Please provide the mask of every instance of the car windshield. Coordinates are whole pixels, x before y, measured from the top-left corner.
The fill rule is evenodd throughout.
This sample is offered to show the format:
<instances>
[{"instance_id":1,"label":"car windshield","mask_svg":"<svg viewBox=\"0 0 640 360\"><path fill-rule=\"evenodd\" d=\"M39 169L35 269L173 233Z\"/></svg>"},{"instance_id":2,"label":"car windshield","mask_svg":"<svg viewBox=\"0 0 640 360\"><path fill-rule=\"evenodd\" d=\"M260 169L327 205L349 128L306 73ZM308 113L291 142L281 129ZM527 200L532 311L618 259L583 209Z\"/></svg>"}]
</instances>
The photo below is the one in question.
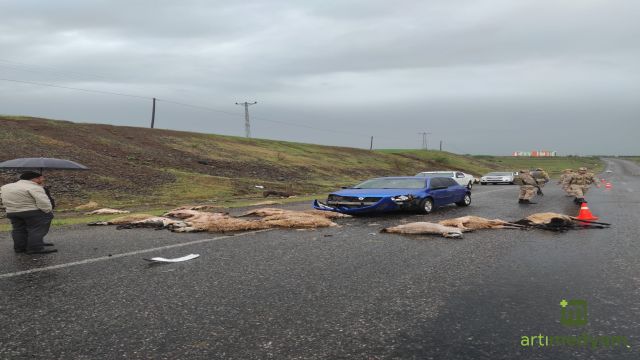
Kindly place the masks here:
<instances>
[{"instance_id":1,"label":"car windshield","mask_svg":"<svg viewBox=\"0 0 640 360\"><path fill-rule=\"evenodd\" d=\"M418 176L433 177L452 177L454 176L453 172L422 172L418 174Z\"/></svg>"},{"instance_id":2,"label":"car windshield","mask_svg":"<svg viewBox=\"0 0 640 360\"><path fill-rule=\"evenodd\" d=\"M403 178L381 178L377 179L368 180L353 187L359 189L418 189L425 188L426 186L425 180L421 179Z\"/></svg>"},{"instance_id":3,"label":"car windshield","mask_svg":"<svg viewBox=\"0 0 640 360\"><path fill-rule=\"evenodd\" d=\"M493 172L486 175L487 176L509 176L514 174L510 172L509 172Z\"/></svg>"}]
</instances>

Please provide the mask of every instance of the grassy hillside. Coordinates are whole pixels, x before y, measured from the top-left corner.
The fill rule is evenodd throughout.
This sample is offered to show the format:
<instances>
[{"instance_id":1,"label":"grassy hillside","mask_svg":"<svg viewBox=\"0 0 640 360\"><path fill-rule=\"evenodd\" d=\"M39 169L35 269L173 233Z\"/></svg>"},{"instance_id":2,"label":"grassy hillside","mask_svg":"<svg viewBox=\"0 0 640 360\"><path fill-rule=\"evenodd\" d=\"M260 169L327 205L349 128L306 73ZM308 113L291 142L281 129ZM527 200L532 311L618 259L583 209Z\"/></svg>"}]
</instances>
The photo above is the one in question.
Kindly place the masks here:
<instances>
[{"instance_id":1,"label":"grassy hillside","mask_svg":"<svg viewBox=\"0 0 640 360\"><path fill-rule=\"evenodd\" d=\"M458 169L476 175L480 175L492 170L513 171L517 171L524 168L543 168L549 173L551 177L558 177L563 170L568 168L575 169L582 167L588 167L591 171L598 172L602 171L603 167L602 161L596 157L577 157L573 156L565 157L539 158L523 157L501 156L477 155L460 155L444 152L429 150L431 151L419 150L381 150L379 151L388 154L409 157L428 162L435 168L440 167L444 169Z\"/></svg>"},{"instance_id":2,"label":"grassy hillside","mask_svg":"<svg viewBox=\"0 0 640 360\"><path fill-rule=\"evenodd\" d=\"M374 176L411 175L427 170L458 169L479 175L492 170L516 169L523 166L542 166L553 171L570 165L574 167L585 163L596 164L598 160L589 158L535 159L516 159L503 157L465 156L436 151L408 150L384 150L378 151L297 143L164 130L92 124L80 124L62 121L21 117L0 116L0 161L21 157L56 157L74 160L90 167L92 171L82 172L46 171L53 192L64 210L92 200L104 206L145 208L190 203L218 203L225 205L262 199L261 191L256 185L275 190L288 191L300 196L325 193L340 186L353 184ZM0 184L15 180L16 173L0 172Z\"/></svg>"}]
</instances>

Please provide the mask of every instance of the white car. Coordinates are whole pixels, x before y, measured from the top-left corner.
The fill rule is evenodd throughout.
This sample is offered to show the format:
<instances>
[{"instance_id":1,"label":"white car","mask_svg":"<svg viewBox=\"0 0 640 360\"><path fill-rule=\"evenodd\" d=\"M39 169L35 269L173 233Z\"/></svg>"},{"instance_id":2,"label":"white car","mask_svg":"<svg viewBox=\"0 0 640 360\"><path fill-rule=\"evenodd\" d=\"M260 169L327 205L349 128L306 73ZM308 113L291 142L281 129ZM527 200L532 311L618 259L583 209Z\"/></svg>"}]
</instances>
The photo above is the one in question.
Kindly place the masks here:
<instances>
[{"instance_id":1,"label":"white car","mask_svg":"<svg viewBox=\"0 0 640 360\"><path fill-rule=\"evenodd\" d=\"M457 171L429 171L425 172L420 172L414 176L433 177L444 177L451 178L457 182L460 185L469 189L472 189L474 182L474 176L463 172Z\"/></svg>"},{"instance_id":2,"label":"white car","mask_svg":"<svg viewBox=\"0 0 640 360\"><path fill-rule=\"evenodd\" d=\"M480 182L481 185L494 184L503 183L510 184L514 184L514 177L518 174L513 172L491 172L481 177Z\"/></svg>"}]
</instances>

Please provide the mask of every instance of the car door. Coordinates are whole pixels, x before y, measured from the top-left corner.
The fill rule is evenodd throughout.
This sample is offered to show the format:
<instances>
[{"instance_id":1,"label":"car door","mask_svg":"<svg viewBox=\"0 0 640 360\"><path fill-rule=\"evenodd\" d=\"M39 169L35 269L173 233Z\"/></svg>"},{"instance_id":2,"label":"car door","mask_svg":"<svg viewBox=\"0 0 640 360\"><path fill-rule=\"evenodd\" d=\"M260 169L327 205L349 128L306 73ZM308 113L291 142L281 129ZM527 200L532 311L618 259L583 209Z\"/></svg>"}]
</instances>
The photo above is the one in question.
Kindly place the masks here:
<instances>
[{"instance_id":1,"label":"car door","mask_svg":"<svg viewBox=\"0 0 640 360\"><path fill-rule=\"evenodd\" d=\"M460 187L460 185L452 179L443 179L445 184L448 185L448 196L447 203L452 203L460 201L464 198L464 193L465 195L467 190L465 186Z\"/></svg>"},{"instance_id":2,"label":"car door","mask_svg":"<svg viewBox=\"0 0 640 360\"><path fill-rule=\"evenodd\" d=\"M429 193L433 199L436 206L440 206L449 203L450 191L447 184L444 180L448 180L445 178L434 177L430 179L429 189ZM454 181L451 179L447 179L449 180Z\"/></svg>"},{"instance_id":3,"label":"car door","mask_svg":"<svg viewBox=\"0 0 640 360\"><path fill-rule=\"evenodd\" d=\"M469 181L468 180L466 176L463 172L455 172L455 182L460 185L463 186L467 186Z\"/></svg>"}]
</instances>

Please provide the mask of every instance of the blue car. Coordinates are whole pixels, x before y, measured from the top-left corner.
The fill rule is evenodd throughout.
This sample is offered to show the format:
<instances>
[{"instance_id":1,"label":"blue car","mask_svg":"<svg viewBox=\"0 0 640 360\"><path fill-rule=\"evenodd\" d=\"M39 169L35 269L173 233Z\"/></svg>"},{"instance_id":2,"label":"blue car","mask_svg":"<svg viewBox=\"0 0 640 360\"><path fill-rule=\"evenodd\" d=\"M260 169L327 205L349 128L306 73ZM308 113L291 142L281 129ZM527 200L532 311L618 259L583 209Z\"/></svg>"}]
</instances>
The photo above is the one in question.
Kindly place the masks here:
<instances>
[{"instance_id":1,"label":"blue car","mask_svg":"<svg viewBox=\"0 0 640 360\"><path fill-rule=\"evenodd\" d=\"M368 180L358 185L329 194L326 203L315 200L313 204L314 208L320 210L333 211L348 214L357 214L387 212L402 210L417 210L423 213L428 214L436 207L454 203L459 206L469 206L471 202L471 194L470 190L457 184L452 178L436 177L385 177Z\"/></svg>"}]
</instances>

